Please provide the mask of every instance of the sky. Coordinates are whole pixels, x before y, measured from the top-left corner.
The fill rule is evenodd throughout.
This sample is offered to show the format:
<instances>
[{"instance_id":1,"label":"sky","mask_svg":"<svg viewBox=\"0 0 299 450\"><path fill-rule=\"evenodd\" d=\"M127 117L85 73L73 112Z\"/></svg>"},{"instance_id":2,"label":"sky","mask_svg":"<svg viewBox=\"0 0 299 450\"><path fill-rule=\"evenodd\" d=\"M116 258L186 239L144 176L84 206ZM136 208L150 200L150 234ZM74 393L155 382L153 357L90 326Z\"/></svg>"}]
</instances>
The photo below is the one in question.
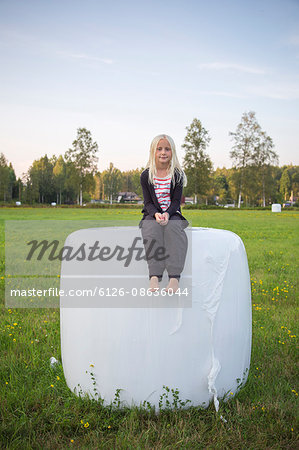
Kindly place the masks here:
<instances>
[{"instance_id":1,"label":"sky","mask_svg":"<svg viewBox=\"0 0 299 450\"><path fill-rule=\"evenodd\" d=\"M80 127L88 128L99 147L98 170L105 170L111 161L120 171L144 167L148 159L150 143L154 136L164 133L170 135L175 141L179 158L182 163L184 151L181 147L188 127L194 118L199 119L211 138L207 151L215 167L231 167L230 153L232 142L229 132L234 132L244 112L255 111L258 123L273 140L280 164L299 164L299 0L166 0L162 1L100 0L0 0L0 150L13 165L18 177L27 171L33 161L45 155L62 155L70 148Z\"/></svg>"}]
</instances>

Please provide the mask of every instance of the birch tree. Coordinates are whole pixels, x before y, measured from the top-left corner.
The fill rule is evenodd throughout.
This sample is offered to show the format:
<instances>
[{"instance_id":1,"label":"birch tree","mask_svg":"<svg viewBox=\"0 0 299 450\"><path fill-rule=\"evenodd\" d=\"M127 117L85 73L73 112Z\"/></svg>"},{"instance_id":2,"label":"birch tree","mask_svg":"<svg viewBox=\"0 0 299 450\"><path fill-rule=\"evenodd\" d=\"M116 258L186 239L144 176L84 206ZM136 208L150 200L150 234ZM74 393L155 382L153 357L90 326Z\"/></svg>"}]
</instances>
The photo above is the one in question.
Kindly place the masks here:
<instances>
[{"instance_id":1,"label":"birch tree","mask_svg":"<svg viewBox=\"0 0 299 450\"><path fill-rule=\"evenodd\" d=\"M290 195L291 185L291 180L288 169L286 168L283 172L280 181L280 192L283 196L285 202Z\"/></svg>"},{"instance_id":2,"label":"birch tree","mask_svg":"<svg viewBox=\"0 0 299 450\"><path fill-rule=\"evenodd\" d=\"M254 164L257 169L257 174L261 184L262 188L262 206L265 207L266 205L265 195L266 189L266 177L269 170L271 164L278 164L278 154L274 152L273 148L274 146L272 139L264 132L262 130L258 144L254 149L252 157Z\"/></svg>"},{"instance_id":3,"label":"birch tree","mask_svg":"<svg viewBox=\"0 0 299 450\"><path fill-rule=\"evenodd\" d=\"M97 170L96 164L98 160L97 154L98 150L98 143L92 140L91 132L84 128L77 128L77 138L73 141L72 146L66 153L65 156L66 161L72 162L76 170L76 175L78 183L78 191L79 199L78 203L82 206L82 201L83 189L89 190L93 177Z\"/></svg>"},{"instance_id":4,"label":"birch tree","mask_svg":"<svg viewBox=\"0 0 299 450\"><path fill-rule=\"evenodd\" d=\"M102 173L104 188L105 193L107 194L110 200L110 204L112 204L113 196L115 196L119 190L121 186L121 181L122 176L121 175L121 171L115 167L114 166L112 162L110 162L109 168Z\"/></svg>"},{"instance_id":5,"label":"birch tree","mask_svg":"<svg viewBox=\"0 0 299 450\"><path fill-rule=\"evenodd\" d=\"M61 204L62 202L62 192L64 188L66 179L66 165L62 156L63 155L60 155L55 164L53 168L54 182L54 184L56 192L57 199L57 203Z\"/></svg>"},{"instance_id":6,"label":"birch tree","mask_svg":"<svg viewBox=\"0 0 299 450\"><path fill-rule=\"evenodd\" d=\"M197 197L201 195L206 197L211 181L211 177L212 163L209 156L205 151L211 139L207 130L202 125L201 121L195 118L189 127L186 127L187 133L182 146L185 150L185 154L183 164L188 181L188 191L195 196L195 203L197 203Z\"/></svg>"},{"instance_id":7,"label":"birch tree","mask_svg":"<svg viewBox=\"0 0 299 450\"><path fill-rule=\"evenodd\" d=\"M230 156L233 161L234 167L239 170L240 174L239 181L238 208L242 207L241 206L243 187L246 175L246 171L248 167L253 161L254 149L259 148L262 130L255 117L255 112L250 111L244 113L242 116L241 122L239 123L235 132L229 132L229 134L232 138L233 144Z\"/></svg>"}]
</instances>

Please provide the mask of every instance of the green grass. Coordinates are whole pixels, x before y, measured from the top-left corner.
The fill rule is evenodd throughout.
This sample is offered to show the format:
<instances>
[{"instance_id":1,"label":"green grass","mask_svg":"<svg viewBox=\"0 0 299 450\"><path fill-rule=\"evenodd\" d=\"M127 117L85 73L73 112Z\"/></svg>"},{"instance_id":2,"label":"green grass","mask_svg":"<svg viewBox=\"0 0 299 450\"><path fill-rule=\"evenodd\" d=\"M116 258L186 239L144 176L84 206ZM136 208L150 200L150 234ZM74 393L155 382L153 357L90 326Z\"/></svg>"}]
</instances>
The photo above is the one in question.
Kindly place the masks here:
<instances>
[{"instance_id":1,"label":"green grass","mask_svg":"<svg viewBox=\"0 0 299 450\"><path fill-rule=\"evenodd\" d=\"M21 209L0 208L0 269L1 315L0 338L1 353L0 360L0 397L1 401L0 448L44 448L166 448L170 449L187 448L272 448L295 449L297 443L296 426L298 391L296 372L296 344L298 340L296 294L298 267L298 225L299 213L288 211L278 214L267 211L185 211L185 215L193 226L199 226L231 230L240 236L245 244L252 282L253 340L251 367L247 383L233 399L226 403L221 402L220 413L216 414L212 404L206 409L192 407L186 410L163 411L157 416L151 411L135 409L118 410L102 407L101 403L77 397L66 386L61 365L54 369L49 368L49 359L53 355L61 361L59 311L55 309L6 309L4 303L4 220L21 220L28 219L133 220L138 221L140 214L139 210L45 209ZM220 414L226 418L226 423L220 419Z\"/></svg>"}]
</instances>

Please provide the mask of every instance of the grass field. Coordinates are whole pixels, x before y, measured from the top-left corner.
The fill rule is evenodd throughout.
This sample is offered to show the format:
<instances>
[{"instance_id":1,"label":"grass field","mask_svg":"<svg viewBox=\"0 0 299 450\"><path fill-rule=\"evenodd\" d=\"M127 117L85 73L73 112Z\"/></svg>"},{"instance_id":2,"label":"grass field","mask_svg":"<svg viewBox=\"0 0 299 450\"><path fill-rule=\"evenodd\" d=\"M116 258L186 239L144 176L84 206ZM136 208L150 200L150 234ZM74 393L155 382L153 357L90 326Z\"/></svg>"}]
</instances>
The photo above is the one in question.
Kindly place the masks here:
<instances>
[{"instance_id":1,"label":"grass field","mask_svg":"<svg viewBox=\"0 0 299 450\"><path fill-rule=\"evenodd\" d=\"M251 365L247 383L233 399L226 403L220 402L220 413L216 414L212 404L206 409L192 407L186 410L163 411L157 416L151 411L135 409L116 410L87 399L76 397L66 386L61 365L53 369L48 365L51 355L60 360L60 340L59 309L6 309L4 302L5 269L4 252L4 220L46 220L50 219L111 220L138 220L141 213L137 210L128 211L122 210L0 208L0 291L1 295L0 358L0 394L1 404L0 447L12 449L91 448L153 448L157 449L214 448L262 448L293 449L298 448L296 424L299 386L296 367L298 332L296 328L297 316L296 293L298 273L298 226L299 212L284 211L278 214L267 211L186 211L185 215L192 225L230 230L242 237L247 253L252 284L253 338ZM226 423L220 419L220 414L225 417Z\"/></svg>"}]
</instances>

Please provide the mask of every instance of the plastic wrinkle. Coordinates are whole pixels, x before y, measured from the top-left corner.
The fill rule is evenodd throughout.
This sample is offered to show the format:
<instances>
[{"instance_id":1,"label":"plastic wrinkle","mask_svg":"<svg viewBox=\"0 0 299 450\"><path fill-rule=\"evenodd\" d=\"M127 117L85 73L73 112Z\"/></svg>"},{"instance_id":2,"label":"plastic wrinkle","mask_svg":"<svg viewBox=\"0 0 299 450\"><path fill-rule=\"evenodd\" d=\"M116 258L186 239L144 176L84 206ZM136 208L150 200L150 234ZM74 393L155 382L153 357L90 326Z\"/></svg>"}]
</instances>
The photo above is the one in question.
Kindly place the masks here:
<instances>
[{"instance_id":1,"label":"plastic wrinkle","mask_svg":"<svg viewBox=\"0 0 299 450\"><path fill-rule=\"evenodd\" d=\"M210 372L208 376L208 387L209 393L213 395L214 405L217 413L219 409L219 402L217 396L217 390L215 384L218 375L221 369L220 361L215 357L214 350L213 327L215 318L221 298L224 280L230 258L231 252L229 252L228 256L223 264L220 264L220 268L216 266L216 269L219 275L217 282L215 283L215 287L211 294L207 299L203 306L210 318L211 329L211 343L212 365Z\"/></svg>"},{"instance_id":2,"label":"plastic wrinkle","mask_svg":"<svg viewBox=\"0 0 299 450\"><path fill-rule=\"evenodd\" d=\"M174 329L169 333L169 335L173 335L174 334L181 328L182 324L183 308L178 308L177 311L177 322Z\"/></svg>"},{"instance_id":3,"label":"plastic wrinkle","mask_svg":"<svg viewBox=\"0 0 299 450\"><path fill-rule=\"evenodd\" d=\"M208 387L209 393L213 395L214 404L216 412L218 412L219 408L219 402L217 396L217 390L215 384L218 375L221 369L221 366L219 360L215 357L214 353L213 332L213 323L211 324L212 346L212 366L208 376Z\"/></svg>"},{"instance_id":4,"label":"plastic wrinkle","mask_svg":"<svg viewBox=\"0 0 299 450\"><path fill-rule=\"evenodd\" d=\"M213 396L215 409L217 413L219 409L219 402L217 396L217 390L215 384L216 379L221 369L221 366L219 360L215 358L214 354L212 356L212 367L208 376L208 387L209 391ZM212 349L212 353L215 353L213 351Z\"/></svg>"},{"instance_id":5,"label":"plastic wrinkle","mask_svg":"<svg viewBox=\"0 0 299 450\"><path fill-rule=\"evenodd\" d=\"M219 274L217 281L213 289L211 289L211 293L203 303L203 307L207 312L212 320L213 322L217 312L222 292L224 280L227 270L228 264L230 257L230 252L228 256L223 263L219 263L218 268L214 261L215 271Z\"/></svg>"}]
</instances>

